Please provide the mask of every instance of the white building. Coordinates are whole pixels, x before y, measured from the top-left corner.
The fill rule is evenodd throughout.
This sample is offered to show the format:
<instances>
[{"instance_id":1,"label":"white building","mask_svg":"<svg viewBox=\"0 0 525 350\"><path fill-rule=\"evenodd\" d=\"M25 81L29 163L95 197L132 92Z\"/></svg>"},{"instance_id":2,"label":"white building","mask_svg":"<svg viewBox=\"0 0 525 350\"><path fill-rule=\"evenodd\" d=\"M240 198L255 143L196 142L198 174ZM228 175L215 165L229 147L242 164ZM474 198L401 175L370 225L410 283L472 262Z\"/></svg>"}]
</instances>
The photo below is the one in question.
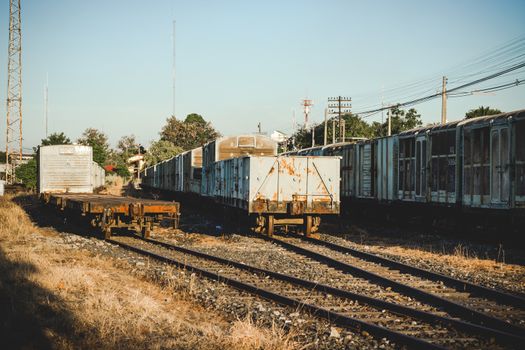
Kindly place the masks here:
<instances>
[{"instance_id":1,"label":"white building","mask_svg":"<svg viewBox=\"0 0 525 350\"><path fill-rule=\"evenodd\" d=\"M285 142L288 137L286 134L280 131L276 130L275 130L271 133L270 138L273 140L279 143Z\"/></svg>"}]
</instances>

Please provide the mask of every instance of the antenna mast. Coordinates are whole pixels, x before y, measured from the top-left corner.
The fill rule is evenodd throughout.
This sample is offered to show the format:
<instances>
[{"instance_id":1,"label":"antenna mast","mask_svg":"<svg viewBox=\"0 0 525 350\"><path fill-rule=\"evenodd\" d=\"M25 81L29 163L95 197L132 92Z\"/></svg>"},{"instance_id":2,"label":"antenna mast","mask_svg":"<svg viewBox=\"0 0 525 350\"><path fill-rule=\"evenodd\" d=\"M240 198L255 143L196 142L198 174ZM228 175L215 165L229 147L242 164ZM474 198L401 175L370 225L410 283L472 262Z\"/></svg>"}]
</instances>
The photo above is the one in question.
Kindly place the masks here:
<instances>
[{"instance_id":1,"label":"antenna mast","mask_svg":"<svg viewBox=\"0 0 525 350\"><path fill-rule=\"evenodd\" d=\"M176 22L177 21L173 20L173 56L172 69L173 89L173 107L172 115L175 116L176 110L175 105L176 107L175 100L175 88L176 90L175 83L175 77L176 73L175 68L175 52L176 54L175 47L175 42L176 26Z\"/></svg>"},{"instance_id":2,"label":"antenna mast","mask_svg":"<svg viewBox=\"0 0 525 350\"><path fill-rule=\"evenodd\" d=\"M22 82L21 73L22 69L21 54L21 15L20 0L10 0L9 36L8 53L8 82L7 89L6 144L6 183L11 184L16 182L15 169L18 161L22 160Z\"/></svg>"},{"instance_id":3,"label":"antenna mast","mask_svg":"<svg viewBox=\"0 0 525 350\"><path fill-rule=\"evenodd\" d=\"M46 84L44 90L44 110L45 128L45 133L46 139L48 136L48 74L46 74Z\"/></svg>"}]
</instances>

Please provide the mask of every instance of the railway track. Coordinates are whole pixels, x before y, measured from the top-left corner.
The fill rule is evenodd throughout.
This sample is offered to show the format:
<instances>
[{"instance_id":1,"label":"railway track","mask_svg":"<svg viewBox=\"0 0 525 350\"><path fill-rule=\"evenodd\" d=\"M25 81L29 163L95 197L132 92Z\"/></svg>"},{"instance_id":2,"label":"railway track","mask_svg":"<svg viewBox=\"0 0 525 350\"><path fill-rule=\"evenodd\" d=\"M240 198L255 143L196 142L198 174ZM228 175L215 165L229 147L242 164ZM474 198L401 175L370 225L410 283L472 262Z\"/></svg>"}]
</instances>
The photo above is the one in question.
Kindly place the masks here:
<instances>
[{"instance_id":1,"label":"railway track","mask_svg":"<svg viewBox=\"0 0 525 350\"><path fill-rule=\"evenodd\" d=\"M140 240L132 237L118 237L108 241L133 252L147 256L156 260L193 271L211 279L223 282L241 290L246 291L281 304L303 309L343 327L359 331L365 331L378 338L385 337L401 345L421 349L472 348L491 348L498 349L523 342L525 338L505 332L429 312L423 311L352 292L343 289L253 266L155 240L147 239Z\"/></svg>"},{"instance_id":2,"label":"railway track","mask_svg":"<svg viewBox=\"0 0 525 350\"><path fill-rule=\"evenodd\" d=\"M286 249L309 258L356 277L361 278L380 285L391 290L410 296L446 312L450 315L474 323L516 335L520 337L525 337L525 301L523 297L502 292L456 279L395 261L373 254L321 240L312 238L300 237L274 237L268 239Z\"/></svg>"}]
</instances>

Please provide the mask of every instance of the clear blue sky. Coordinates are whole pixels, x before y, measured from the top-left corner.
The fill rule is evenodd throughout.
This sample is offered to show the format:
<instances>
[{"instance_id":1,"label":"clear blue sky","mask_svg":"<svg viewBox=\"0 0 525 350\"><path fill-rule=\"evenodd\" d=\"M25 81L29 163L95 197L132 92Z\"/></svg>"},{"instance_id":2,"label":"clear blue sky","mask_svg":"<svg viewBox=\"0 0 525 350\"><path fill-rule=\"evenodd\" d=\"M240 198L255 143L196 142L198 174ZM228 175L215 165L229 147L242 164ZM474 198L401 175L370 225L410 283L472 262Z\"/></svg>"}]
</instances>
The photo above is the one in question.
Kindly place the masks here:
<instances>
[{"instance_id":1,"label":"clear blue sky","mask_svg":"<svg viewBox=\"0 0 525 350\"><path fill-rule=\"evenodd\" d=\"M123 135L134 134L145 145L158 138L158 133L172 110L172 20L177 22L176 115L182 118L193 112L201 114L224 134L253 132L260 121L264 130L291 131L293 108L299 121L301 117L300 99L308 95L315 103L311 118L321 122L327 97L340 94L353 97L356 111L380 105L382 87L386 92L385 103L400 102L404 91L388 91L399 85L429 79L420 89L438 91L443 73L460 76L473 72L463 66L488 51L525 35L525 1L261 1L136 1L126 0L98 1L22 0L23 52L24 148L35 146L44 137L43 118L43 87L48 72L50 132L63 131L74 140L88 127L99 128L108 134L113 145ZM483 104L508 110L525 108L525 85L493 94L449 99L449 119L460 119L467 110ZM7 79L8 0L0 5L3 20L0 25L0 99L5 102ZM439 121L441 105L439 99L414 107L422 113L424 122ZM525 77L523 69L493 82L497 83ZM3 150L5 139L5 103L3 101L0 145ZM380 120L382 115L375 115L371 120Z\"/></svg>"}]
</instances>

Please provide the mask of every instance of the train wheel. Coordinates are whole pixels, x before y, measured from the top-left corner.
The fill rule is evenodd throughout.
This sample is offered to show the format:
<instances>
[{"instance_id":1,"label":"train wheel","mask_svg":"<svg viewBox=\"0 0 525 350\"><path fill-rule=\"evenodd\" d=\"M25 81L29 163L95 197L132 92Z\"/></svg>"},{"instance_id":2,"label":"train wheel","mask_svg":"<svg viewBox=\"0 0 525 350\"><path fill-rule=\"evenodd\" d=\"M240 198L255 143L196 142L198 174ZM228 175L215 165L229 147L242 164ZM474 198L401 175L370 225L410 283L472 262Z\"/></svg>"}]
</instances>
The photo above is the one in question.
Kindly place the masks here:
<instances>
[{"instance_id":1,"label":"train wheel","mask_svg":"<svg viewBox=\"0 0 525 350\"><path fill-rule=\"evenodd\" d=\"M270 237L272 237L274 233L274 217L273 215L269 215L267 221L267 235Z\"/></svg>"},{"instance_id":2,"label":"train wheel","mask_svg":"<svg viewBox=\"0 0 525 350\"><path fill-rule=\"evenodd\" d=\"M305 219L305 228L304 233L306 237L310 237L312 233L313 220L311 215L307 215Z\"/></svg>"}]
</instances>

